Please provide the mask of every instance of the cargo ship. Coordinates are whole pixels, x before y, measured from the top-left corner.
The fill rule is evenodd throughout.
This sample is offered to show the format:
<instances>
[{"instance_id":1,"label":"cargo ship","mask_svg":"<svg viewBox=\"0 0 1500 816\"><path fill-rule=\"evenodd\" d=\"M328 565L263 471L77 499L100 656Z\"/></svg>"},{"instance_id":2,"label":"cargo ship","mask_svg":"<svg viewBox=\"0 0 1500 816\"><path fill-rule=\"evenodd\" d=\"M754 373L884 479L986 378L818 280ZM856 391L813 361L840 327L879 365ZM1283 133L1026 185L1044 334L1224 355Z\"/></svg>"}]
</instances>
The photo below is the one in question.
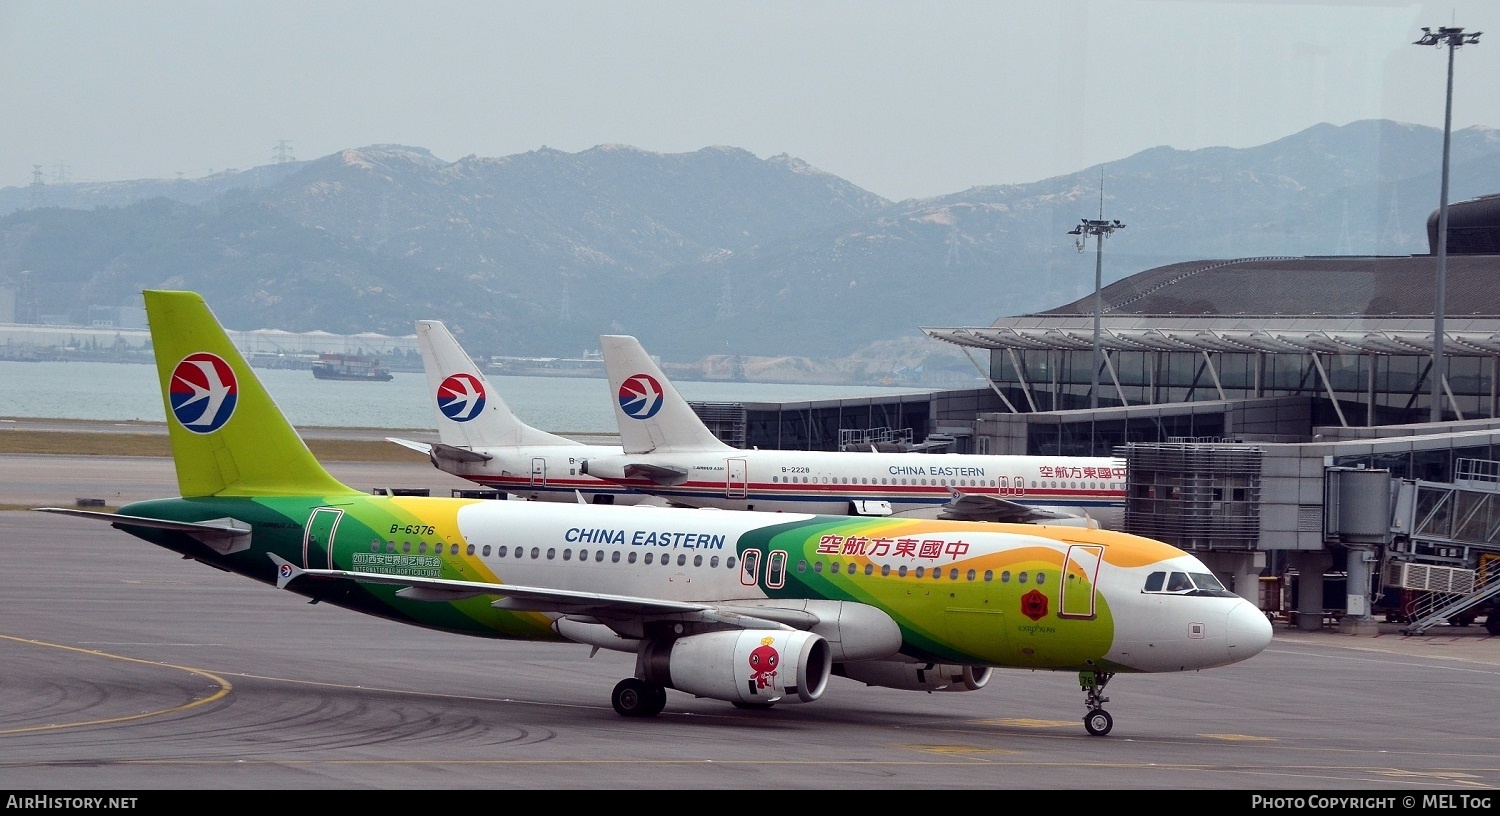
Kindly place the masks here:
<instances>
[{"instance_id":1,"label":"cargo ship","mask_svg":"<svg viewBox=\"0 0 1500 816\"><path fill-rule=\"evenodd\" d=\"M378 358L371 356L325 353L320 355L318 361L310 367L315 378L326 380L363 381L389 381L393 379L393 375L381 365Z\"/></svg>"}]
</instances>

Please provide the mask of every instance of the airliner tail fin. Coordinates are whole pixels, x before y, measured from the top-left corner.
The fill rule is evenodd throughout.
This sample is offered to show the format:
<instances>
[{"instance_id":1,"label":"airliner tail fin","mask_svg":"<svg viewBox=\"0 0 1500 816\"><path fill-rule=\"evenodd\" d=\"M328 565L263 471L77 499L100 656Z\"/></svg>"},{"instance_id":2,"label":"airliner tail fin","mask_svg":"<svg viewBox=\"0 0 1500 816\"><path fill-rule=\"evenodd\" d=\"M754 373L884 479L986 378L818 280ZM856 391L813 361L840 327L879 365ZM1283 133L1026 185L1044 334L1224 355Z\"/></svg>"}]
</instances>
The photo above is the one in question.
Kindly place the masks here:
<instances>
[{"instance_id":1,"label":"airliner tail fin","mask_svg":"<svg viewBox=\"0 0 1500 816\"><path fill-rule=\"evenodd\" d=\"M715 436L686 402L634 337L621 335L600 336L601 348L612 394L616 397L614 408L624 453L642 453L672 450L733 450Z\"/></svg>"},{"instance_id":2,"label":"airliner tail fin","mask_svg":"<svg viewBox=\"0 0 1500 816\"><path fill-rule=\"evenodd\" d=\"M429 398L434 399L434 413L441 443L455 447L468 449L530 445L571 445L575 442L530 426L516 416L443 323L435 320L419 320L415 326L427 381Z\"/></svg>"},{"instance_id":3,"label":"airliner tail fin","mask_svg":"<svg viewBox=\"0 0 1500 816\"><path fill-rule=\"evenodd\" d=\"M340 495L359 492L339 482L321 466L280 410L199 294L189 292L146 290L144 297L179 486L183 497L208 496Z\"/></svg>"}]
</instances>

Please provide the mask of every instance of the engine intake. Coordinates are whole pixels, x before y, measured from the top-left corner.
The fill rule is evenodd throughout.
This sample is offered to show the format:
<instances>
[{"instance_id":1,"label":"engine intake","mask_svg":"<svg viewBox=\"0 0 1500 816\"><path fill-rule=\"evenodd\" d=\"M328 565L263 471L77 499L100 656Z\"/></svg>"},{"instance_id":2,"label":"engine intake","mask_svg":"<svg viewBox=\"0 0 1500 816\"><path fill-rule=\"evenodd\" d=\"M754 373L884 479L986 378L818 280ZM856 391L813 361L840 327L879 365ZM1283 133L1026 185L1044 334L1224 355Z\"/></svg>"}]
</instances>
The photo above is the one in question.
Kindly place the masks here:
<instances>
[{"instance_id":1,"label":"engine intake","mask_svg":"<svg viewBox=\"0 0 1500 816\"><path fill-rule=\"evenodd\" d=\"M755 704L782 702L811 702L819 698L825 689L832 670L832 651L826 639L815 633L797 630L735 630L692 635L671 640L648 642L640 654L640 678L706 698Z\"/></svg>"}]
</instances>

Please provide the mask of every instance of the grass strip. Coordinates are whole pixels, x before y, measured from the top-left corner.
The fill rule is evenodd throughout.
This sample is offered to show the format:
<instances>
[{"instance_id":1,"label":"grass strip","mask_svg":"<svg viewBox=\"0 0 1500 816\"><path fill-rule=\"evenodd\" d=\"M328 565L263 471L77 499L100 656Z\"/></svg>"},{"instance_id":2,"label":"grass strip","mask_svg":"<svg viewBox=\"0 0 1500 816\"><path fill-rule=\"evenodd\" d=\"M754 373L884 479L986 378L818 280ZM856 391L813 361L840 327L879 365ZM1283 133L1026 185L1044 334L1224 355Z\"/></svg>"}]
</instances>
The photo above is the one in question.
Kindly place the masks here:
<instances>
[{"instance_id":1,"label":"grass strip","mask_svg":"<svg viewBox=\"0 0 1500 816\"><path fill-rule=\"evenodd\" d=\"M21 454L130 457L171 457L169 438L161 433L142 434L60 431L14 431L0 433L0 454ZM428 462L427 458L418 452L381 440L310 439L305 441L314 455L322 462Z\"/></svg>"}]
</instances>

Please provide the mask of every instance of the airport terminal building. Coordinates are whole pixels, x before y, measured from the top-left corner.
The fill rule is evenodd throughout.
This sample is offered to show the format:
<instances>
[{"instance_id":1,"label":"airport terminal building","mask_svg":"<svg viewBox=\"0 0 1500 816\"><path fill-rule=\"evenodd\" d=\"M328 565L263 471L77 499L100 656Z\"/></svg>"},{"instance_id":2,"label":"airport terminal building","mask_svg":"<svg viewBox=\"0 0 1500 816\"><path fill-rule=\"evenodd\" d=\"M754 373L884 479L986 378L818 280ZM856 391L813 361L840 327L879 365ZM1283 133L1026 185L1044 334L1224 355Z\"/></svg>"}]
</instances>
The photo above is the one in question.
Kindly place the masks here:
<instances>
[{"instance_id":1,"label":"airport terminal building","mask_svg":"<svg viewBox=\"0 0 1500 816\"><path fill-rule=\"evenodd\" d=\"M988 388L883 399L778 405L700 406L727 440L748 446L832 449L889 430L965 452L1122 456L1129 474L1125 529L1171 542L1198 555L1242 594L1310 629L1334 622L1349 629L1372 627L1377 613L1408 623L1408 631L1473 620L1500 591L1500 195L1450 205L1442 343L1447 375L1434 381L1437 213L1428 220L1430 255L1390 257L1272 257L1202 260L1150 269L1104 287L1096 341L1093 296L1044 312L1000 319L986 327L924 327L930 337L988 357ZM1434 382L1440 397L1441 421L1432 423Z\"/></svg>"}]
</instances>

